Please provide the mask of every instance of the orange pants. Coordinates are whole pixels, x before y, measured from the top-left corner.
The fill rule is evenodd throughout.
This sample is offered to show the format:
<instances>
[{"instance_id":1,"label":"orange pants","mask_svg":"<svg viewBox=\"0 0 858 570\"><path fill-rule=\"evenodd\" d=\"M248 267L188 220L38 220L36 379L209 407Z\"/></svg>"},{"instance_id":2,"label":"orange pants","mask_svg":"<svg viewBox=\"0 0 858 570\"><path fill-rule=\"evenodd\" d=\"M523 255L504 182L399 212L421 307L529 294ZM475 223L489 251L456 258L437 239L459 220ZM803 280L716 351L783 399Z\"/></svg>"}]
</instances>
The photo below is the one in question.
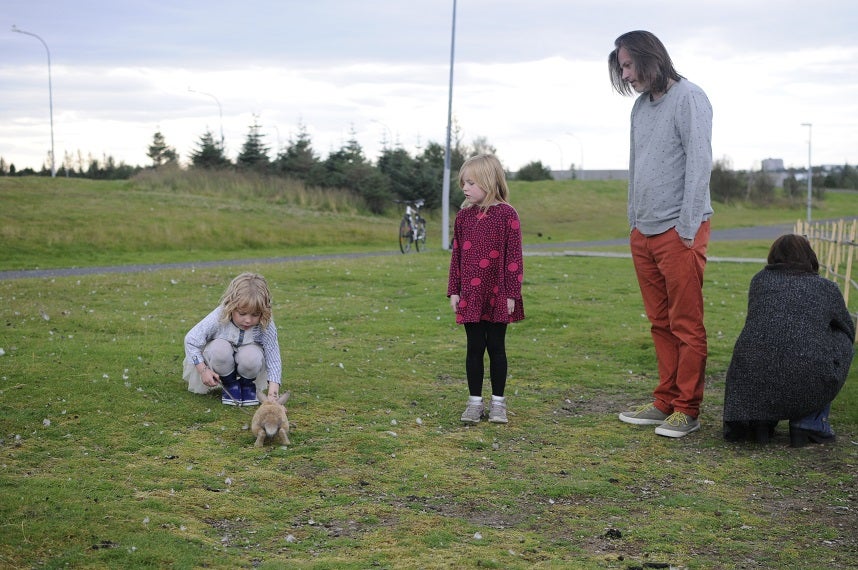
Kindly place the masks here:
<instances>
[{"instance_id":1,"label":"orange pants","mask_svg":"<svg viewBox=\"0 0 858 570\"><path fill-rule=\"evenodd\" d=\"M653 394L655 407L668 414L678 410L694 418L698 417L704 390L707 340L704 324L704 310L702 289L706 255L710 234L710 224L708 220L701 224L691 248L683 244L675 228L654 236L645 236L635 228L630 235L630 247L646 313L650 322L658 366L659 382Z\"/></svg>"}]
</instances>

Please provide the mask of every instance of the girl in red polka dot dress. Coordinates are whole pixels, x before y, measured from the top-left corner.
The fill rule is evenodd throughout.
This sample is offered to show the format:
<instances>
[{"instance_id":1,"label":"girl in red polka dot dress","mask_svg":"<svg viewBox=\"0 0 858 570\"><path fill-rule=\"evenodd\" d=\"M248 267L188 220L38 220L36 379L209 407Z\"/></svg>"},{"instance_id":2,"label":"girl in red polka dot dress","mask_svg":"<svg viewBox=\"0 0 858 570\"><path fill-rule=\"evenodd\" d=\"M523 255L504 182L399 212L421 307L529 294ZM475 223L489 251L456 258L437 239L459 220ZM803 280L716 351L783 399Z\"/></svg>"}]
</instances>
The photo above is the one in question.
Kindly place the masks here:
<instances>
[{"instance_id":1,"label":"girl in red polka dot dress","mask_svg":"<svg viewBox=\"0 0 858 570\"><path fill-rule=\"evenodd\" d=\"M485 413L482 395L485 352L489 357L489 370L492 392L488 421L496 423L507 423L507 408L504 394L507 375L507 360L505 342L507 324L524 318L521 290L523 274L522 239L518 213L508 202L509 192L502 165L494 155L478 155L467 159L460 170L459 181L466 198L455 220L447 296L456 315L456 322L464 325L467 339L466 372L470 396L466 409L461 418L463 423L477 424Z\"/></svg>"}]
</instances>

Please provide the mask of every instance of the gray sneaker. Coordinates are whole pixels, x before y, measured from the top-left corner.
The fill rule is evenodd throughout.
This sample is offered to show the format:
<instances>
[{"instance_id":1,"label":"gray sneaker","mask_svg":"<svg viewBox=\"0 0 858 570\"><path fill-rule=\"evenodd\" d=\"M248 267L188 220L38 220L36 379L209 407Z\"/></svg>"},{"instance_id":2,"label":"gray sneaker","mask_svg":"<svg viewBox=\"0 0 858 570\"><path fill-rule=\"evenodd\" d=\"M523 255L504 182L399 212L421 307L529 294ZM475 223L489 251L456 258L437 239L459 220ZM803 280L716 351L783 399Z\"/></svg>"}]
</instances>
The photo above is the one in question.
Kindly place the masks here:
<instances>
[{"instance_id":1,"label":"gray sneaker","mask_svg":"<svg viewBox=\"0 0 858 570\"><path fill-rule=\"evenodd\" d=\"M638 425L661 425L668 418L668 414L663 413L650 402L628 411L623 412L618 415L619 419L623 422Z\"/></svg>"},{"instance_id":2,"label":"gray sneaker","mask_svg":"<svg viewBox=\"0 0 858 570\"><path fill-rule=\"evenodd\" d=\"M700 429L700 422L695 418L693 418L681 412L674 412L658 427L654 430L656 434L668 437L676 438L680 438Z\"/></svg>"},{"instance_id":3,"label":"gray sneaker","mask_svg":"<svg viewBox=\"0 0 858 570\"><path fill-rule=\"evenodd\" d=\"M484 403L468 403L468 404L460 419L462 422L470 424L477 424L482 418L485 408Z\"/></svg>"},{"instance_id":4,"label":"gray sneaker","mask_svg":"<svg viewBox=\"0 0 858 570\"><path fill-rule=\"evenodd\" d=\"M489 413L488 421L492 423L501 423L505 424L508 423L506 402L498 402L492 401Z\"/></svg>"}]
</instances>

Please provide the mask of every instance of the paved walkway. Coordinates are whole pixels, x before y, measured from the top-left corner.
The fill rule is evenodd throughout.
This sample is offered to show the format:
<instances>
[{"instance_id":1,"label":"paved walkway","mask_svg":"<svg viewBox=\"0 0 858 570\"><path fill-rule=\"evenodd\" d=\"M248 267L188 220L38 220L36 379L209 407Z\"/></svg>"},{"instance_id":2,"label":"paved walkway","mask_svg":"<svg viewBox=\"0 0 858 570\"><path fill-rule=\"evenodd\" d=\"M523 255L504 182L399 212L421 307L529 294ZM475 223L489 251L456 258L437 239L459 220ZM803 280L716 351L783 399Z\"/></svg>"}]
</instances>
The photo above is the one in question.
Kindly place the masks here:
<instances>
[{"instance_id":1,"label":"paved walkway","mask_svg":"<svg viewBox=\"0 0 858 570\"><path fill-rule=\"evenodd\" d=\"M587 247L628 245L628 238L621 239L585 242L571 242L552 244L536 244L526 247L525 255L536 256L564 256L632 258L629 252L600 252L586 251ZM791 223L773 226L764 226L718 230L712 230L710 242L763 240L771 242L781 235L792 232L794 227ZM707 260L713 262L731 262L764 264L767 260L760 258L720 257L709 256Z\"/></svg>"},{"instance_id":2,"label":"paved walkway","mask_svg":"<svg viewBox=\"0 0 858 570\"><path fill-rule=\"evenodd\" d=\"M28 278L50 278L98 274L152 272L162 270L215 267L235 265L263 264L326 260L342 258L354 258L402 255L398 250L376 252L331 254L223 260L200 262L188 262L157 264L138 264L117 266L79 267L47 269L0 271L0 280L8 280ZM586 251L588 248L629 244L627 238L610 240L565 242L547 244L525 245L525 256L576 256L599 257L631 257L628 253ZM713 230L711 234L711 241L765 240L772 241L779 236L792 231L793 225L779 225ZM724 258L710 257L709 261L726 261L759 263L765 260L746 258Z\"/></svg>"}]
</instances>

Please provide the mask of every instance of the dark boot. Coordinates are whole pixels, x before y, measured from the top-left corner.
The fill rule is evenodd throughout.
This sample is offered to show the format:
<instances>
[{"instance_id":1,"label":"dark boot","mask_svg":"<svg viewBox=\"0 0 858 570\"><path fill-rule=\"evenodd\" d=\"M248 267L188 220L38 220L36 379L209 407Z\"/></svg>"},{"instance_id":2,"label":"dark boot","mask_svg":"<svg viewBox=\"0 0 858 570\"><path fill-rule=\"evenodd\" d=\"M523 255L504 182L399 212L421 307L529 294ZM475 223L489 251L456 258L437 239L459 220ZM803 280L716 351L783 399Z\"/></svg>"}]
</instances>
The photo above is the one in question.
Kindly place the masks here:
<instances>
[{"instance_id":1,"label":"dark boot","mask_svg":"<svg viewBox=\"0 0 858 570\"><path fill-rule=\"evenodd\" d=\"M231 374L219 376L223 387L222 392L222 404L227 405L239 406L242 405L242 392L238 377L234 370Z\"/></svg>"},{"instance_id":2,"label":"dark boot","mask_svg":"<svg viewBox=\"0 0 858 570\"><path fill-rule=\"evenodd\" d=\"M249 378L239 377L242 406L252 406L259 405L260 403L257 397L255 383L255 378Z\"/></svg>"},{"instance_id":3,"label":"dark boot","mask_svg":"<svg viewBox=\"0 0 858 570\"><path fill-rule=\"evenodd\" d=\"M773 436L777 422L762 420L750 422L753 434L753 439L756 443L763 444L767 444Z\"/></svg>"},{"instance_id":4,"label":"dark boot","mask_svg":"<svg viewBox=\"0 0 858 570\"><path fill-rule=\"evenodd\" d=\"M791 447L802 447L811 442L816 443L828 443L836 440L835 434L828 420L831 404L828 404L825 408L801 418L790 421L789 425L790 433L790 443Z\"/></svg>"},{"instance_id":5,"label":"dark boot","mask_svg":"<svg viewBox=\"0 0 858 570\"><path fill-rule=\"evenodd\" d=\"M749 430L748 422L744 421L723 421L723 436L726 441L731 442L740 442L744 441L748 438Z\"/></svg>"}]
</instances>

